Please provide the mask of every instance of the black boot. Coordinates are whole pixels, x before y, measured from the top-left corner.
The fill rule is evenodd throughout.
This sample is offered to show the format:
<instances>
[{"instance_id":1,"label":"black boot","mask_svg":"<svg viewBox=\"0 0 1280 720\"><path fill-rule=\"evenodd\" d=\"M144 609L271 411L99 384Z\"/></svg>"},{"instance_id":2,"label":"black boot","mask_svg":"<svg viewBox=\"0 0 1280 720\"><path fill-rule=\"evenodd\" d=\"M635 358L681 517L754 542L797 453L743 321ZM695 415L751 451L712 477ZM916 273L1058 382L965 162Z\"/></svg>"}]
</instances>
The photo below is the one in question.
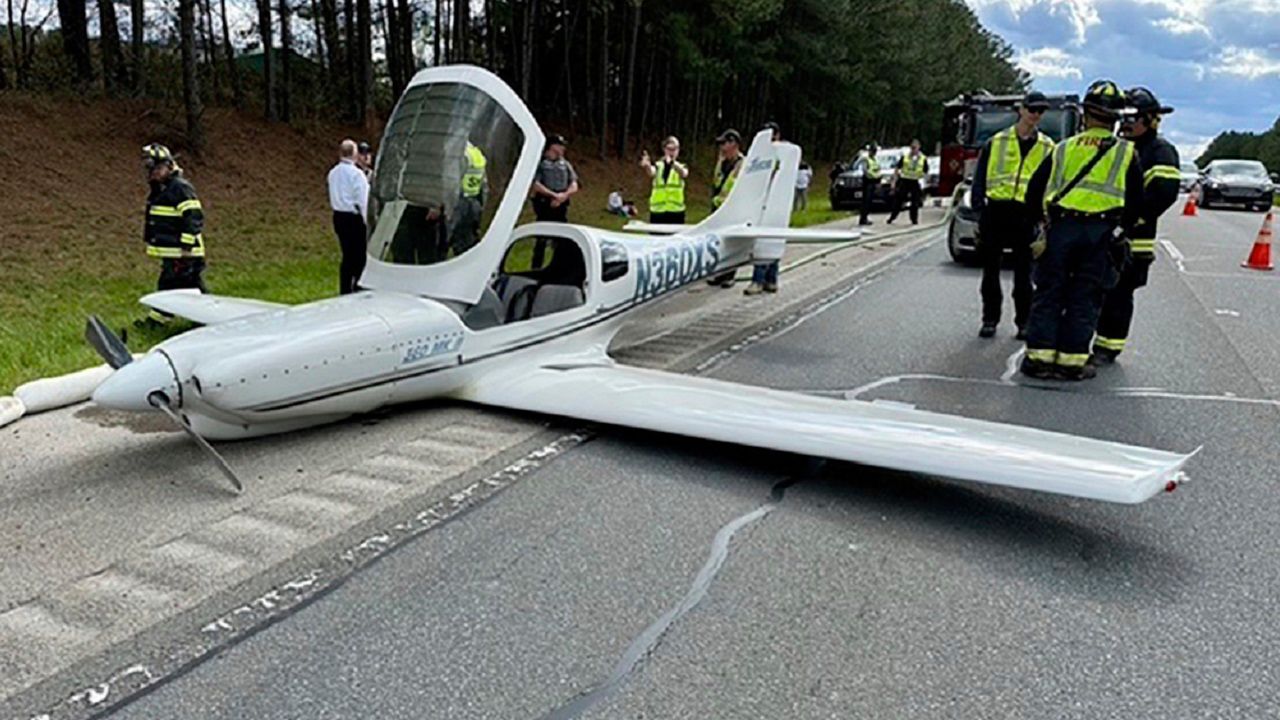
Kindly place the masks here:
<instances>
[{"instance_id":1,"label":"black boot","mask_svg":"<svg viewBox=\"0 0 1280 720\"><path fill-rule=\"evenodd\" d=\"M1038 379L1049 379L1055 377L1055 365L1052 363L1038 360L1034 360L1024 357L1020 365L1020 372L1027 377Z\"/></svg>"},{"instance_id":2,"label":"black boot","mask_svg":"<svg viewBox=\"0 0 1280 720\"><path fill-rule=\"evenodd\" d=\"M997 323L984 320L978 334L980 338L992 338L996 333L997 327Z\"/></svg>"},{"instance_id":3,"label":"black boot","mask_svg":"<svg viewBox=\"0 0 1280 720\"><path fill-rule=\"evenodd\" d=\"M1115 363L1119 352L1111 349L1103 348L1098 346L1094 346L1090 363L1097 365L1111 365Z\"/></svg>"},{"instance_id":4,"label":"black boot","mask_svg":"<svg viewBox=\"0 0 1280 720\"><path fill-rule=\"evenodd\" d=\"M1080 381L1094 378L1097 374L1097 369L1095 365L1088 361L1085 365L1077 367L1057 366L1057 377L1063 380L1072 381Z\"/></svg>"}]
</instances>

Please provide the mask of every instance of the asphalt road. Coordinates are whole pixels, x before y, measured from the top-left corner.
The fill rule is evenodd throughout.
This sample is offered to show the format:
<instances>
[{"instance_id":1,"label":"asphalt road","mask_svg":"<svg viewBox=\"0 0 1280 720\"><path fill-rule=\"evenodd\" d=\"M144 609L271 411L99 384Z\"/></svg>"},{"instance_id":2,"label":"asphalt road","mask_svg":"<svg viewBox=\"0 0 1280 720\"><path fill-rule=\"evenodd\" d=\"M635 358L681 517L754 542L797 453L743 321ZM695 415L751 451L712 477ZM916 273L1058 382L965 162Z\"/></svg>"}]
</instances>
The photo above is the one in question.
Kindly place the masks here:
<instances>
[{"instance_id":1,"label":"asphalt road","mask_svg":"<svg viewBox=\"0 0 1280 720\"><path fill-rule=\"evenodd\" d=\"M1280 523L1274 471L1279 460L1280 276L1239 269L1262 219L1255 213L1205 210L1198 219L1169 218L1151 286L1141 293L1132 347L1094 382L1043 389L1001 380L1017 347L1009 320L995 340L979 340L978 271L951 264L940 241L794 328L745 349L711 371L716 377L785 388L911 403L924 408L1187 451L1202 446L1183 489L1140 506L1122 507L971 485L609 428L476 510L399 548L322 598L115 712L117 718L707 718L752 717L1109 718L1274 718L1280 705Z\"/></svg>"}]
</instances>

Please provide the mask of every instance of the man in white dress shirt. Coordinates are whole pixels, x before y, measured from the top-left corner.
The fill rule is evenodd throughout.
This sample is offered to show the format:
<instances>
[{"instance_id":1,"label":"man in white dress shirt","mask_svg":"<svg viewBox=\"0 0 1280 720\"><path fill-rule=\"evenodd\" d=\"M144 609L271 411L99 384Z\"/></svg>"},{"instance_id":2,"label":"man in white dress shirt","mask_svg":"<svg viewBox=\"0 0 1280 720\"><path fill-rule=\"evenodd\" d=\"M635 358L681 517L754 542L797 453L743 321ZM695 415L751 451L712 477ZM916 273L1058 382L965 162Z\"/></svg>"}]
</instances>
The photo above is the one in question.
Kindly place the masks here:
<instances>
[{"instance_id":1,"label":"man in white dress shirt","mask_svg":"<svg viewBox=\"0 0 1280 720\"><path fill-rule=\"evenodd\" d=\"M342 295L358 291L358 282L366 263L366 228L365 219L368 208L369 184L365 174L356 164L357 145L352 139L344 139L340 146L340 160L328 173L328 191L333 214L333 225L338 238L342 254L339 291Z\"/></svg>"}]
</instances>

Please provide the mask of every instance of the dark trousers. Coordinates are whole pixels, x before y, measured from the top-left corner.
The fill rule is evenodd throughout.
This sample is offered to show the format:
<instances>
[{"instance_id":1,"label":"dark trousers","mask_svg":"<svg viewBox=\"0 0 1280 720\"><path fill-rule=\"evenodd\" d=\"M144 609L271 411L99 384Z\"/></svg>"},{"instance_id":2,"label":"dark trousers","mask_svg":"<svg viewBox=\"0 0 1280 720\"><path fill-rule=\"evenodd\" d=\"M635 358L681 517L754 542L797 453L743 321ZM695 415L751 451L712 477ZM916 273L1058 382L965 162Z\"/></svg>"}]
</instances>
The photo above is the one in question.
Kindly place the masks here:
<instances>
[{"instance_id":1,"label":"dark trousers","mask_svg":"<svg viewBox=\"0 0 1280 720\"><path fill-rule=\"evenodd\" d=\"M1121 273L1115 287L1107 291L1098 319L1095 346L1118 354L1124 349L1130 329L1134 308L1134 292L1147 284L1150 267L1155 257L1134 255Z\"/></svg>"},{"instance_id":2,"label":"dark trousers","mask_svg":"<svg viewBox=\"0 0 1280 720\"><path fill-rule=\"evenodd\" d=\"M1112 221L1068 217L1055 220L1050 227L1045 251L1037 261L1034 273L1035 286L1027 332L1027 359L1050 362L1069 367L1082 367L1087 360L1099 312L1108 283L1114 276L1109 250L1115 225Z\"/></svg>"},{"instance_id":3,"label":"dark trousers","mask_svg":"<svg viewBox=\"0 0 1280 720\"><path fill-rule=\"evenodd\" d=\"M865 224L869 222L868 217L872 204L872 197L879 183L879 180L868 181L866 177L862 178L862 194L860 208L860 224Z\"/></svg>"},{"instance_id":4,"label":"dark trousers","mask_svg":"<svg viewBox=\"0 0 1280 720\"><path fill-rule=\"evenodd\" d=\"M1020 327L1027 325L1032 298L1031 267L1032 261L1030 249L1034 230L1033 223L1029 221L1022 205L1018 203L992 202L983 209L979 224L979 253L983 269L980 290L983 305L982 318L984 323L1000 323L1004 293L1001 283L1001 271L1005 248L1010 248L1014 274L1013 295L1015 324Z\"/></svg>"},{"instance_id":5,"label":"dark trousers","mask_svg":"<svg viewBox=\"0 0 1280 720\"><path fill-rule=\"evenodd\" d=\"M161 271L156 285L159 291L181 289L197 289L204 293L209 292L203 280L203 274L205 267L205 260L201 258L166 258L161 261ZM173 317L170 313L152 309L149 314L153 319L164 322Z\"/></svg>"},{"instance_id":6,"label":"dark trousers","mask_svg":"<svg viewBox=\"0 0 1280 720\"><path fill-rule=\"evenodd\" d=\"M341 251L339 290L340 294L348 294L358 291L358 282L366 263L366 228L364 219L359 213L333 211L333 226L338 239Z\"/></svg>"},{"instance_id":7,"label":"dark trousers","mask_svg":"<svg viewBox=\"0 0 1280 720\"><path fill-rule=\"evenodd\" d=\"M569 201L564 202L557 207L552 207L550 199L542 195L537 195L531 200L536 220L554 222L568 222ZM532 263L532 268L541 268L546 261L545 254L548 240L540 237L536 239L533 252Z\"/></svg>"},{"instance_id":8,"label":"dark trousers","mask_svg":"<svg viewBox=\"0 0 1280 720\"><path fill-rule=\"evenodd\" d=\"M909 200L909 216L912 224L918 224L919 210L922 198L922 190L918 180L900 178L897 182L893 208L888 222L892 223L900 213L904 200Z\"/></svg>"},{"instance_id":9,"label":"dark trousers","mask_svg":"<svg viewBox=\"0 0 1280 720\"><path fill-rule=\"evenodd\" d=\"M686 224L686 215L685 211L679 211L677 212L650 212L650 224Z\"/></svg>"}]
</instances>

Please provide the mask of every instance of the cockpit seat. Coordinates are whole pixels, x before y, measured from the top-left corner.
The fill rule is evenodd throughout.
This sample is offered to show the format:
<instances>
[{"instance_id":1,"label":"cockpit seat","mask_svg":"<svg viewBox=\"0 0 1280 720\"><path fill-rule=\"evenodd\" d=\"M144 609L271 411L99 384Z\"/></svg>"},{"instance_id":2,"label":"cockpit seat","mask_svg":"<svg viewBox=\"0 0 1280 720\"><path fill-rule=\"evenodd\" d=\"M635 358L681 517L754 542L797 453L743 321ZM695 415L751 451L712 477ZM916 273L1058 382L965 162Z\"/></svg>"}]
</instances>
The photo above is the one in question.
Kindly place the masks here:
<instances>
[{"instance_id":1,"label":"cockpit seat","mask_svg":"<svg viewBox=\"0 0 1280 720\"><path fill-rule=\"evenodd\" d=\"M539 287L534 298L529 317L538 317L566 310L583 305L585 301L584 293L580 287L569 285L546 284Z\"/></svg>"},{"instance_id":2,"label":"cockpit seat","mask_svg":"<svg viewBox=\"0 0 1280 720\"><path fill-rule=\"evenodd\" d=\"M494 286L502 305L502 316L505 322L519 321L528 317L537 285L536 281L527 277L516 275L501 275Z\"/></svg>"},{"instance_id":3,"label":"cockpit seat","mask_svg":"<svg viewBox=\"0 0 1280 720\"><path fill-rule=\"evenodd\" d=\"M473 330L480 330L503 324L505 317L505 310L504 305L498 294L490 287L486 286L480 299L477 303L466 310L462 317L465 324Z\"/></svg>"}]
</instances>

